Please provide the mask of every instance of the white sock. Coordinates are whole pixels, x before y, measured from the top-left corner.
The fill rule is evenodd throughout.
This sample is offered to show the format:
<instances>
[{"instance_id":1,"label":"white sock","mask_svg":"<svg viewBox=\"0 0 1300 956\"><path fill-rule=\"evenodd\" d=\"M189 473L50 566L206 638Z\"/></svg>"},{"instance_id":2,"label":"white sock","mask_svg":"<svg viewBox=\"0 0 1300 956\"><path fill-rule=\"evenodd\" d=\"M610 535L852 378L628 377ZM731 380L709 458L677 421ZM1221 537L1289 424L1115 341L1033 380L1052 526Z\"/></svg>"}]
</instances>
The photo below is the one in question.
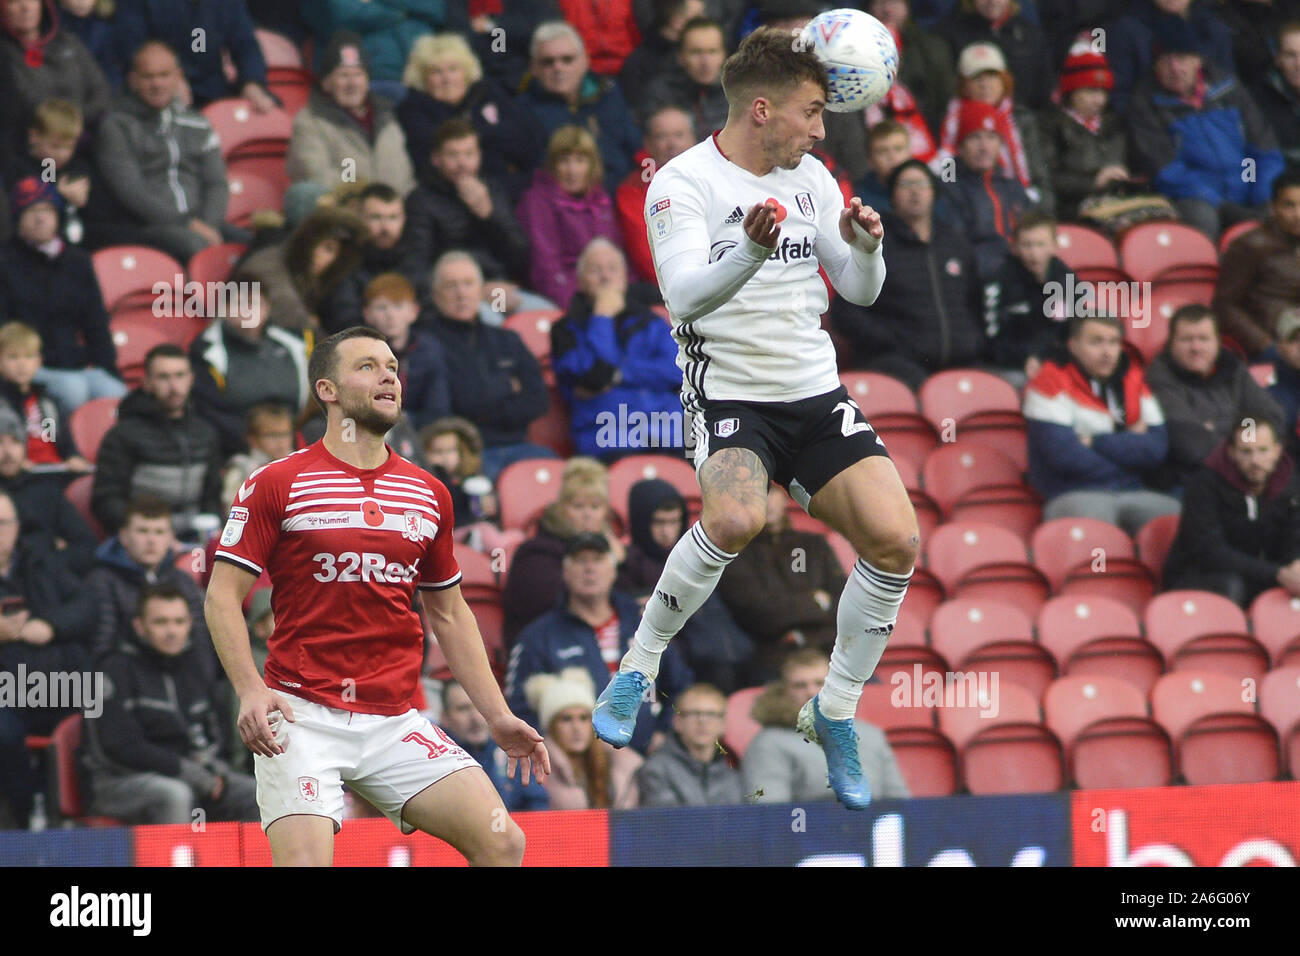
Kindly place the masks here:
<instances>
[{"instance_id":1,"label":"white sock","mask_svg":"<svg viewBox=\"0 0 1300 956\"><path fill-rule=\"evenodd\" d=\"M639 671L653 680L657 675L661 656L670 641L689 618L712 594L725 567L736 555L725 552L710 541L701 524L697 522L681 538L670 553L654 592L650 597L632 642L620 665L621 672Z\"/></svg>"},{"instance_id":2,"label":"white sock","mask_svg":"<svg viewBox=\"0 0 1300 956\"><path fill-rule=\"evenodd\" d=\"M881 571L859 558L850 574L838 604L836 641L832 652L828 676L819 695L819 709L827 719L840 720L854 717L864 682L871 677L882 655L895 623L911 577L911 572L902 575Z\"/></svg>"}]
</instances>

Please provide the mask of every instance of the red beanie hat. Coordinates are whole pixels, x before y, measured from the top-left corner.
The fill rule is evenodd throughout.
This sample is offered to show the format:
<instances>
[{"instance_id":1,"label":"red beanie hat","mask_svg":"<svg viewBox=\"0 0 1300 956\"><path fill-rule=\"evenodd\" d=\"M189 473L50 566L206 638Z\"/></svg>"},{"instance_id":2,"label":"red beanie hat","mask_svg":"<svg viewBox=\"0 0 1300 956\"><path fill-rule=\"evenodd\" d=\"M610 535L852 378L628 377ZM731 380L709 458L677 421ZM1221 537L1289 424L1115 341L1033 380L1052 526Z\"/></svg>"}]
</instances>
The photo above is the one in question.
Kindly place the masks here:
<instances>
[{"instance_id":1,"label":"red beanie hat","mask_svg":"<svg viewBox=\"0 0 1300 956\"><path fill-rule=\"evenodd\" d=\"M1062 69L1059 87L1059 93L1062 99L1077 89L1090 88L1112 90L1114 83L1113 75L1104 54L1090 50L1083 50L1068 55Z\"/></svg>"},{"instance_id":2,"label":"red beanie hat","mask_svg":"<svg viewBox=\"0 0 1300 956\"><path fill-rule=\"evenodd\" d=\"M993 131L1005 139L1001 118L993 105L970 99L964 99L960 102L956 140L959 145L969 134L981 130Z\"/></svg>"}]
</instances>

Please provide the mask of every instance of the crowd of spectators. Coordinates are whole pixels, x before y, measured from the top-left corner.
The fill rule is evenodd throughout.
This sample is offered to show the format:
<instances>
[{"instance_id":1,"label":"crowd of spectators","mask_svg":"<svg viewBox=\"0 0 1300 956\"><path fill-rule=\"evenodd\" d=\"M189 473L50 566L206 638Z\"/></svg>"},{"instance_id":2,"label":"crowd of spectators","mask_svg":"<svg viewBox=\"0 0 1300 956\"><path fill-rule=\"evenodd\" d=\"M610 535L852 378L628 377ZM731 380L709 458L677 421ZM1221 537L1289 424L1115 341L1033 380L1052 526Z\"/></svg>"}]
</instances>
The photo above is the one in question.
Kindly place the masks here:
<instances>
[{"instance_id":1,"label":"crowd of spectators","mask_svg":"<svg viewBox=\"0 0 1300 956\"><path fill-rule=\"evenodd\" d=\"M363 321L387 335L400 362L406 409L389 442L449 484L460 541L510 562L501 569L510 705L550 737L557 774L544 788L509 782L462 689L447 683L432 706L450 733L489 767L512 808L624 806L827 798L820 749L790 744L791 708L824 676L844 570L822 535L790 527L784 492L772 491L767 525L668 653L631 749L614 752L590 736L590 709L623 652L670 548L690 521L690 504L668 481L646 480L611 502L607 467L629 453L666 450L601 430L612 414L679 415L676 345L655 281L641 207L654 172L727 121L720 67L746 33L762 24L792 30L829 4L814 0L499 0L418 4L306 4L299 19L242 0L5 0L0 5L0 510L0 605L0 665L75 671L98 661L123 692L87 743L91 807L122 819L185 822L193 805L238 819L256 812L197 600L218 529L246 476L321 434L305 375L315 339ZM1043 517L1097 517L1135 533L1152 518L1191 508L1203 520L1179 528L1165 582L1216 590L1243 604L1272 585L1300 594L1300 540L1292 459L1300 445L1300 4L1158 0L1072 4L1057 0L865 0L899 42L902 69L886 100L861 113L827 114L818 153L843 188L883 212L890 279L871 308L833 299L825 320L847 369L886 372L916 391L939 370L991 370L1020 390L1027 427L1027 483L1044 501ZM1073 278L1057 252L1061 222L1120 228L1098 210L1126 198L1164 209L1215 242L1236 223L1260 223L1225 245L1212 299L1173 310L1166 346L1146 361L1125 340L1132 315L1074 314L1055 290ZM259 293L205 312L188 344L158 344L131 374L121 366L93 254L112 245L151 246L181 265L225 242L236 249L230 279ZM293 114L283 152L283 215L230 222L229 154L205 107L236 96L257 116L287 107L256 31L274 29L308 51L311 95ZM512 463L567 453L558 498L525 532L502 528L494 483ZM0 819L26 820L37 785L21 742L59 717L0 709ZM740 768L719 746L727 694L764 683L759 735ZM863 763L880 796L907 794L880 732L862 727ZM114 423L93 450L78 449L69 419L92 399L117 401ZM129 695L147 694L162 673L185 675L176 714L140 716ZM549 349L542 360L509 319L549 309ZM273 624L262 588L249 600L250 627L262 642ZM80 510L61 491L89 471ZM568 441L535 430L559 412ZM1272 365L1266 388L1250 366Z\"/></svg>"}]
</instances>

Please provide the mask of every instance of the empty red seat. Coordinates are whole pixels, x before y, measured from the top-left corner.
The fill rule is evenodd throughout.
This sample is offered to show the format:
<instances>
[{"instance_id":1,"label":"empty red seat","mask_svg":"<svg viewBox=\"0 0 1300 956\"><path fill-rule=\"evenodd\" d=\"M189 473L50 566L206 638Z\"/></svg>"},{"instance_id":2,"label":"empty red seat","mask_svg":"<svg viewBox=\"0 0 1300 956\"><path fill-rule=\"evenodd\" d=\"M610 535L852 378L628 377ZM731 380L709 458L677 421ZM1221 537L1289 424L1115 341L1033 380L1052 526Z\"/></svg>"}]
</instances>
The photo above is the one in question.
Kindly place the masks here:
<instances>
[{"instance_id":1,"label":"empty red seat","mask_svg":"<svg viewBox=\"0 0 1300 956\"><path fill-rule=\"evenodd\" d=\"M189 280L202 284L213 282L223 282L228 280L236 263L246 250L246 245L239 243L223 243L202 249L192 257L187 266Z\"/></svg>"},{"instance_id":2,"label":"empty red seat","mask_svg":"<svg viewBox=\"0 0 1300 956\"><path fill-rule=\"evenodd\" d=\"M1300 664L1300 597L1294 597L1281 587L1265 590L1252 602L1249 612L1249 618L1254 636L1269 652L1273 665Z\"/></svg>"},{"instance_id":3,"label":"empty red seat","mask_svg":"<svg viewBox=\"0 0 1300 956\"><path fill-rule=\"evenodd\" d=\"M291 185L287 173L285 159L287 154L288 140L280 141L258 141L242 147L239 154L230 158L227 163L228 178L241 180L256 179L266 183L271 193L282 197Z\"/></svg>"},{"instance_id":4,"label":"empty red seat","mask_svg":"<svg viewBox=\"0 0 1300 956\"><path fill-rule=\"evenodd\" d=\"M1248 220L1231 225L1221 233L1218 243L1218 251L1222 254L1239 237L1252 231L1260 226L1260 222L1255 220Z\"/></svg>"},{"instance_id":5,"label":"empty red seat","mask_svg":"<svg viewBox=\"0 0 1300 956\"><path fill-rule=\"evenodd\" d=\"M968 418L960 425L957 433L961 442L968 444L981 444L1003 453L1023 472L1028 469L1028 453L1027 424L1021 412L991 411L978 413Z\"/></svg>"},{"instance_id":6,"label":"empty red seat","mask_svg":"<svg viewBox=\"0 0 1300 956\"><path fill-rule=\"evenodd\" d=\"M608 484L610 504L626 528L628 524L628 499L631 488L639 481L653 479L667 481L688 501L688 509L692 504L698 507L701 496L699 486L693 466L683 458L665 454L637 454L624 457L610 465L608 473Z\"/></svg>"},{"instance_id":7,"label":"empty red seat","mask_svg":"<svg viewBox=\"0 0 1300 956\"><path fill-rule=\"evenodd\" d=\"M982 688L976 680L959 681L954 679L942 706L937 709L938 726L961 753L972 739L987 728L1006 723L1024 723L1041 725L1041 712L1037 699L1027 690L1012 683L999 682L995 692L990 680Z\"/></svg>"},{"instance_id":8,"label":"empty red seat","mask_svg":"<svg viewBox=\"0 0 1300 956\"><path fill-rule=\"evenodd\" d=\"M1119 268L1118 254L1109 237L1098 231L1084 226L1065 223L1059 223L1056 227L1056 254L1072 272L1088 267Z\"/></svg>"},{"instance_id":9,"label":"empty red seat","mask_svg":"<svg viewBox=\"0 0 1300 956\"><path fill-rule=\"evenodd\" d=\"M936 529L930 536L925 551L928 569L939 579L947 596L1004 600L1022 607L1033 615L1049 595L1049 586L1044 576L1028 562L1025 544L1013 531L983 523L951 522Z\"/></svg>"},{"instance_id":10,"label":"empty red seat","mask_svg":"<svg viewBox=\"0 0 1300 956\"><path fill-rule=\"evenodd\" d=\"M504 327L518 334L529 351L545 369L550 369L551 337L551 326L564 314L558 309L535 309L516 312L505 320Z\"/></svg>"},{"instance_id":11,"label":"empty red seat","mask_svg":"<svg viewBox=\"0 0 1300 956\"><path fill-rule=\"evenodd\" d=\"M157 282L165 283L169 290L177 281L184 282L184 270L181 264L165 253L146 246L123 245L103 248L92 254L92 264L105 308L108 312L129 296L135 296L151 304L155 296L154 287Z\"/></svg>"},{"instance_id":12,"label":"empty red seat","mask_svg":"<svg viewBox=\"0 0 1300 956\"><path fill-rule=\"evenodd\" d=\"M892 459L906 458L919 471L929 453L941 444L939 438L929 422L917 412L904 413L885 413L868 416L873 428L884 442Z\"/></svg>"},{"instance_id":13,"label":"empty red seat","mask_svg":"<svg viewBox=\"0 0 1300 956\"><path fill-rule=\"evenodd\" d=\"M210 103L202 109L202 113L212 125L220 141L223 158L228 160L233 156L239 155L242 149L253 144L283 143L286 148L292 133L292 117L284 110L277 107L263 113L256 111L245 98L223 98Z\"/></svg>"},{"instance_id":14,"label":"empty red seat","mask_svg":"<svg viewBox=\"0 0 1300 956\"><path fill-rule=\"evenodd\" d=\"M918 396L922 413L942 436L946 428L960 428L963 422L978 414L992 412L1019 414L1021 410L1020 398L1015 388L1003 379L991 373L973 369L951 369L936 373L927 378L919 390ZM956 437L959 441L962 436L958 433Z\"/></svg>"},{"instance_id":15,"label":"empty red seat","mask_svg":"<svg viewBox=\"0 0 1300 956\"><path fill-rule=\"evenodd\" d=\"M1039 611L1036 622L1038 642L1051 652L1063 668L1077 650L1098 638L1115 637L1142 640L1140 621L1131 608L1110 598L1099 596L1078 597L1063 595L1051 598Z\"/></svg>"},{"instance_id":16,"label":"empty red seat","mask_svg":"<svg viewBox=\"0 0 1300 956\"><path fill-rule=\"evenodd\" d=\"M1027 543L1041 520L1042 504L1040 497L1030 488L1019 485L997 485L970 489L953 505L951 514L953 521L987 523L1010 529Z\"/></svg>"},{"instance_id":17,"label":"empty red seat","mask_svg":"<svg viewBox=\"0 0 1300 956\"><path fill-rule=\"evenodd\" d=\"M922 490L919 470L908 457L892 458L895 468L904 486L909 492Z\"/></svg>"},{"instance_id":18,"label":"empty red seat","mask_svg":"<svg viewBox=\"0 0 1300 956\"><path fill-rule=\"evenodd\" d=\"M189 333L195 326L194 322L181 318L155 316L150 305L120 308L110 318L109 329L116 350L118 370L127 384L134 387L144 380L144 361L150 350L159 345L172 344L184 347L192 337Z\"/></svg>"},{"instance_id":19,"label":"empty red seat","mask_svg":"<svg viewBox=\"0 0 1300 956\"><path fill-rule=\"evenodd\" d=\"M228 174L229 196L227 211L227 222L240 226L248 226L254 213L265 210L281 211L283 207L283 192L276 183L254 173L240 173L233 175Z\"/></svg>"},{"instance_id":20,"label":"empty red seat","mask_svg":"<svg viewBox=\"0 0 1300 956\"><path fill-rule=\"evenodd\" d=\"M945 595L943 587L936 577L925 568L919 566L914 568L908 590L902 608L916 616L922 627L926 627L935 609L943 602Z\"/></svg>"},{"instance_id":21,"label":"empty red seat","mask_svg":"<svg viewBox=\"0 0 1300 956\"><path fill-rule=\"evenodd\" d=\"M1169 336L1169 319L1159 311L1144 311L1132 313L1123 321L1124 337L1125 344L1135 348L1144 366L1148 364L1163 350Z\"/></svg>"},{"instance_id":22,"label":"empty red seat","mask_svg":"<svg viewBox=\"0 0 1300 956\"><path fill-rule=\"evenodd\" d=\"M1274 728L1279 736L1284 769L1290 777L1300 776L1300 665L1275 668L1266 675L1260 684L1259 693L1259 712Z\"/></svg>"},{"instance_id":23,"label":"empty red seat","mask_svg":"<svg viewBox=\"0 0 1300 956\"><path fill-rule=\"evenodd\" d=\"M1013 462L1001 453L986 446L962 442L940 445L927 455L922 472L922 479L926 492L946 514L950 514L955 503L972 489L993 486L1015 486L1023 484L1023 475Z\"/></svg>"},{"instance_id":24,"label":"empty red seat","mask_svg":"<svg viewBox=\"0 0 1300 956\"><path fill-rule=\"evenodd\" d=\"M94 474L85 474L74 479L64 488L64 495L79 515L94 532L99 539L103 540L105 536L103 529L91 508L91 500L94 481Z\"/></svg>"},{"instance_id":25,"label":"empty red seat","mask_svg":"<svg viewBox=\"0 0 1300 956\"><path fill-rule=\"evenodd\" d=\"M512 463L502 470L496 484L502 527L525 529L559 496L564 461L556 459L528 459Z\"/></svg>"},{"instance_id":26,"label":"empty red seat","mask_svg":"<svg viewBox=\"0 0 1300 956\"><path fill-rule=\"evenodd\" d=\"M461 590L468 600L471 594L493 599L499 598L500 584L498 576L493 567L491 558L462 542L456 542L453 547L454 556L462 572Z\"/></svg>"},{"instance_id":27,"label":"empty red seat","mask_svg":"<svg viewBox=\"0 0 1300 956\"><path fill-rule=\"evenodd\" d=\"M1081 565L1091 568L1101 566L1116 558L1132 559L1135 555L1132 540L1120 527L1096 519L1067 517L1045 522L1034 531L1030 545L1034 563L1047 577L1056 592L1064 585L1068 573Z\"/></svg>"},{"instance_id":28,"label":"empty red seat","mask_svg":"<svg viewBox=\"0 0 1300 956\"><path fill-rule=\"evenodd\" d=\"M1075 739L1067 761L1071 778L1080 789L1165 787L1173 783L1174 775L1173 749L1168 733L1149 717L1128 717L1114 717L1099 721L1083 729Z\"/></svg>"},{"instance_id":29,"label":"empty red seat","mask_svg":"<svg viewBox=\"0 0 1300 956\"><path fill-rule=\"evenodd\" d=\"M1069 752L1080 733L1097 722L1119 717L1144 719L1149 717L1146 696L1131 683L1117 678L1099 675L1069 675L1057 679L1047 689L1042 700L1046 724L1053 730Z\"/></svg>"},{"instance_id":30,"label":"empty red seat","mask_svg":"<svg viewBox=\"0 0 1300 956\"><path fill-rule=\"evenodd\" d=\"M872 682L864 685L855 718L885 730L904 727L917 727L934 728L936 721L935 708L925 704L923 699L904 692L904 688L885 683Z\"/></svg>"},{"instance_id":31,"label":"empty red seat","mask_svg":"<svg viewBox=\"0 0 1300 956\"><path fill-rule=\"evenodd\" d=\"M1156 720L1167 729L1175 745L1176 765L1189 784L1254 782L1276 778L1280 767L1277 735L1269 723L1255 713L1254 704L1244 699L1242 682L1224 674L1183 670L1165 674L1151 690L1152 713Z\"/></svg>"},{"instance_id":32,"label":"empty red seat","mask_svg":"<svg viewBox=\"0 0 1300 956\"><path fill-rule=\"evenodd\" d=\"M906 383L885 374L862 371L842 371L839 376L849 395L869 420L880 414L910 414L919 412L916 396Z\"/></svg>"},{"instance_id":33,"label":"empty red seat","mask_svg":"<svg viewBox=\"0 0 1300 956\"><path fill-rule=\"evenodd\" d=\"M96 398L85 402L69 415L68 424L75 445L80 454L90 462L95 462L99 446L104 436L116 422L119 399L109 398Z\"/></svg>"},{"instance_id":34,"label":"empty red seat","mask_svg":"<svg viewBox=\"0 0 1300 956\"><path fill-rule=\"evenodd\" d=\"M930 622L931 646L958 671L998 673L1000 682L1009 682L1025 688L1038 697L1057 675L1057 665L1051 654L1034 641L1032 620L1020 608L1000 601L957 598L942 605L936 610Z\"/></svg>"},{"instance_id":35,"label":"empty red seat","mask_svg":"<svg viewBox=\"0 0 1300 956\"><path fill-rule=\"evenodd\" d=\"M81 773L78 752L81 746L84 720L80 713L65 717L56 727L51 735L51 748L54 752L54 779L56 787L58 815L65 820L92 827L121 826L120 822L111 818L87 816L84 793L80 778Z\"/></svg>"},{"instance_id":36,"label":"empty red seat","mask_svg":"<svg viewBox=\"0 0 1300 956\"><path fill-rule=\"evenodd\" d=\"M885 733L899 767L900 772L913 797L932 797L949 796L956 792L958 781L957 759L955 747L938 729L912 726L891 728Z\"/></svg>"},{"instance_id":37,"label":"empty red seat","mask_svg":"<svg viewBox=\"0 0 1300 956\"><path fill-rule=\"evenodd\" d=\"M1139 558L1152 572L1158 585L1162 579L1163 567L1177 533L1180 516L1172 514L1157 517L1147 522L1137 533L1134 538Z\"/></svg>"},{"instance_id":38,"label":"empty red seat","mask_svg":"<svg viewBox=\"0 0 1300 956\"><path fill-rule=\"evenodd\" d=\"M973 795L996 794L1047 793L1063 789L1067 782L1062 745L1048 728L1033 722L1013 723L997 723L979 732L960 753L961 776L968 791Z\"/></svg>"},{"instance_id":39,"label":"empty red seat","mask_svg":"<svg viewBox=\"0 0 1300 956\"><path fill-rule=\"evenodd\" d=\"M727 699L722 740L725 746L737 760L741 760L749 744L762 728L751 712L756 700L764 691L765 687L753 687L735 691Z\"/></svg>"},{"instance_id":40,"label":"empty red seat","mask_svg":"<svg viewBox=\"0 0 1300 956\"><path fill-rule=\"evenodd\" d=\"M548 387L549 401L547 412L542 416L530 422L526 432L526 439L530 442L550 448L563 458L572 455L574 449L571 420L568 408L558 387L551 383Z\"/></svg>"},{"instance_id":41,"label":"empty red seat","mask_svg":"<svg viewBox=\"0 0 1300 956\"><path fill-rule=\"evenodd\" d=\"M306 105L316 81L311 72L301 67L279 66L268 66L267 75L267 89L281 100L285 112L292 116Z\"/></svg>"},{"instance_id":42,"label":"empty red seat","mask_svg":"<svg viewBox=\"0 0 1300 956\"><path fill-rule=\"evenodd\" d=\"M1146 638L1168 658L1190 641L1206 635L1228 633L1247 634L1248 624L1245 614L1234 602L1223 596L1209 591L1189 590L1175 590L1160 594L1148 604L1143 616Z\"/></svg>"},{"instance_id":43,"label":"empty red seat","mask_svg":"<svg viewBox=\"0 0 1300 956\"><path fill-rule=\"evenodd\" d=\"M928 613L911 606L911 590L900 610L895 626L873 676L884 685L911 687L932 673L941 675L948 670L948 663L931 647L927 638Z\"/></svg>"},{"instance_id":44,"label":"empty red seat","mask_svg":"<svg viewBox=\"0 0 1300 956\"><path fill-rule=\"evenodd\" d=\"M1135 280L1139 282L1211 276L1217 273L1218 253L1213 242L1197 229L1177 222L1149 222L1135 225L1125 232L1119 244L1119 253L1123 269Z\"/></svg>"}]
</instances>

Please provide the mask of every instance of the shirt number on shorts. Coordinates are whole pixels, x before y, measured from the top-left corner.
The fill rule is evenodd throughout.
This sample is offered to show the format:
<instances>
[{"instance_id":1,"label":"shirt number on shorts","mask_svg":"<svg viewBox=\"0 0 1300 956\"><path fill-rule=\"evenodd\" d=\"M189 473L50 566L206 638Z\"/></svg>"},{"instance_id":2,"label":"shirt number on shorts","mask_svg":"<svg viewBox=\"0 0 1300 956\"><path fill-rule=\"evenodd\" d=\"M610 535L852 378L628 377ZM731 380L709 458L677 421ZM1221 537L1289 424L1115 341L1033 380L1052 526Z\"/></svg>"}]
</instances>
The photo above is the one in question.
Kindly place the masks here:
<instances>
[{"instance_id":1,"label":"shirt number on shorts","mask_svg":"<svg viewBox=\"0 0 1300 956\"><path fill-rule=\"evenodd\" d=\"M861 410L854 400L850 398L837 404L832 412L840 412L842 416L841 431L843 436L847 438L863 431L869 430L870 426L867 422L854 422L854 412Z\"/></svg>"}]
</instances>

